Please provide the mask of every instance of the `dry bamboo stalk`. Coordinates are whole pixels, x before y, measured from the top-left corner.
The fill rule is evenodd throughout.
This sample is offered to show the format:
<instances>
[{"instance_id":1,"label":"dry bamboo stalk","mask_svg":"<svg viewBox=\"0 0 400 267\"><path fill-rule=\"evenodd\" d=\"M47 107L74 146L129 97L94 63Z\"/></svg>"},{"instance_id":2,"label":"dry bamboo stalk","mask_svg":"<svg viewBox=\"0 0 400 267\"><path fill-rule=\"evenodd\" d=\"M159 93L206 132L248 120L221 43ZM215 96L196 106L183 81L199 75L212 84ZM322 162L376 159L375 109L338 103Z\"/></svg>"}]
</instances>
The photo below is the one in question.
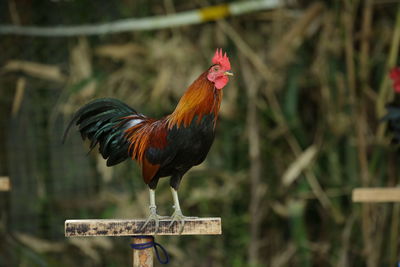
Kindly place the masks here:
<instances>
[{"instance_id":1,"label":"dry bamboo stalk","mask_svg":"<svg viewBox=\"0 0 400 267\"><path fill-rule=\"evenodd\" d=\"M346 65L348 88L349 88L350 104L354 107L355 99L356 79L355 68L354 55L354 51L353 42L354 44L353 35L354 28L353 25L354 21L353 20L353 8L349 1L344 1L346 5L345 11L343 17L342 17L344 29L344 42Z\"/></svg>"},{"instance_id":2,"label":"dry bamboo stalk","mask_svg":"<svg viewBox=\"0 0 400 267\"><path fill-rule=\"evenodd\" d=\"M251 182L250 201L249 207L250 211L250 244L248 250L250 266L259 264L259 255L260 241L261 223L265 213L265 209L262 208L262 200L266 190L266 186L262 181L262 168L259 121L258 114L257 100L260 86L261 79L254 79L251 73L251 68L244 58L240 57L241 61L243 77L247 85L247 115L246 122L248 130L248 135L249 145L248 150L250 161L250 167L249 174Z\"/></svg>"},{"instance_id":3,"label":"dry bamboo stalk","mask_svg":"<svg viewBox=\"0 0 400 267\"><path fill-rule=\"evenodd\" d=\"M395 265L398 259L398 250L399 252L398 243L399 231L400 219L400 215L399 217L400 211L400 204L398 203L397 203L393 205L392 212L391 228L390 233L389 254L390 264Z\"/></svg>"},{"instance_id":4,"label":"dry bamboo stalk","mask_svg":"<svg viewBox=\"0 0 400 267\"><path fill-rule=\"evenodd\" d=\"M366 0L364 5L362 23L361 41L360 62L360 79L364 87L368 86L367 85L369 73L370 49L370 41L372 32L371 25L372 27L373 7L373 0ZM367 88L363 88L363 90L369 89Z\"/></svg>"},{"instance_id":5,"label":"dry bamboo stalk","mask_svg":"<svg viewBox=\"0 0 400 267\"><path fill-rule=\"evenodd\" d=\"M269 84L273 81L274 77L274 73L272 71L264 62L260 56L251 48L243 38L243 36L234 29L234 28L224 21L219 21L218 25L221 29L235 44L244 56L249 59L249 62L253 65L263 78ZM288 129L287 124L278 100L271 86L272 85L267 85L265 92L265 94L271 107L278 124L280 124L280 128L284 129L285 131Z\"/></svg>"},{"instance_id":6,"label":"dry bamboo stalk","mask_svg":"<svg viewBox=\"0 0 400 267\"><path fill-rule=\"evenodd\" d=\"M254 66L263 78L269 83L273 80L273 73L254 50L250 47L239 33L225 21L220 21L218 24L227 36L229 36L243 54ZM268 85L265 94L271 106L278 124L280 124L280 128L284 129L287 140L296 157L297 157L302 153L302 149L293 135L289 132L287 132L288 128L286 118L284 117L282 109L276 96L270 85ZM344 218L340 211L334 207L320 185L314 173L310 170L306 169L305 173L307 180L311 187L313 192L317 197L324 208L332 211L332 215L336 222L342 222Z\"/></svg>"},{"instance_id":7,"label":"dry bamboo stalk","mask_svg":"<svg viewBox=\"0 0 400 267\"><path fill-rule=\"evenodd\" d=\"M64 83L68 78L64 75L59 67L53 65L45 64L34 62L18 60L10 60L3 66L2 71L7 72L23 72L34 77L46 80Z\"/></svg>"},{"instance_id":8,"label":"dry bamboo stalk","mask_svg":"<svg viewBox=\"0 0 400 267\"><path fill-rule=\"evenodd\" d=\"M315 22L317 18L321 16L324 6L321 2L316 2L310 6L298 20L294 22L290 29L282 38L273 49L269 52L269 56L273 63L275 67L281 67L288 63L288 61L293 57L289 56L293 51L302 44L306 33L311 24Z\"/></svg>"},{"instance_id":9,"label":"dry bamboo stalk","mask_svg":"<svg viewBox=\"0 0 400 267\"><path fill-rule=\"evenodd\" d=\"M17 9L16 0L12 0L8 2L9 9L9 13L11 18L12 23L16 25L20 25L21 23L21 19Z\"/></svg>"},{"instance_id":10,"label":"dry bamboo stalk","mask_svg":"<svg viewBox=\"0 0 400 267\"><path fill-rule=\"evenodd\" d=\"M20 77L17 81L16 90L12 106L12 116L15 117L18 113L20 109L20 107L22 103L26 86L26 78L24 77Z\"/></svg>"}]
</instances>

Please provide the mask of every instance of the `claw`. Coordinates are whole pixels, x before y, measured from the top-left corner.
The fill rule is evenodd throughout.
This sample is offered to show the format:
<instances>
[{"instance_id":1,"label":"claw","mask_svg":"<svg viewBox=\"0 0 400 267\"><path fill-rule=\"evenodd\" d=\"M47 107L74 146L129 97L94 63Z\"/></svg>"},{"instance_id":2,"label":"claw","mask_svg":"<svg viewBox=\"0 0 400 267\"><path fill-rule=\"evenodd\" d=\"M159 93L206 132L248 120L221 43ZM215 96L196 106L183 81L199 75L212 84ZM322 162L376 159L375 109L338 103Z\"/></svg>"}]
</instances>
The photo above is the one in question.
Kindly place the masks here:
<instances>
[{"instance_id":1,"label":"claw","mask_svg":"<svg viewBox=\"0 0 400 267\"><path fill-rule=\"evenodd\" d=\"M150 214L145 223L140 227L138 231L140 232L144 232L145 229L148 224L152 221L154 221L155 225L155 228L154 233L155 235L158 231L159 227L159 220L161 219L165 219L169 217L167 216L161 216L156 213L156 208L154 207L150 207Z\"/></svg>"},{"instance_id":2,"label":"claw","mask_svg":"<svg viewBox=\"0 0 400 267\"><path fill-rule=\"evenodd\" d=\"M181 211L179 210L175 210L175 211L171 217L172 220L171 221L169 225L169 228L171 228L174 223L178 221L182 224L181 225L179 230L180 234L183 230L184 226L184 217Z\"/></svg>"},{"instance_id":3,"label":"claw","mask_svg":"<svg viewBox=\"0 0 400 267\"><path fill-rule=\"evenodd\" d=\"M188 217L183 215L181 211L176 209L171 217L171 223L169 224L169 228L171 228L175 222L180 223L179 230L178 230L181 235L184 229L184 225L186 220L198 219L197 218L199 217Z\"/></svg>"}]
</instances>

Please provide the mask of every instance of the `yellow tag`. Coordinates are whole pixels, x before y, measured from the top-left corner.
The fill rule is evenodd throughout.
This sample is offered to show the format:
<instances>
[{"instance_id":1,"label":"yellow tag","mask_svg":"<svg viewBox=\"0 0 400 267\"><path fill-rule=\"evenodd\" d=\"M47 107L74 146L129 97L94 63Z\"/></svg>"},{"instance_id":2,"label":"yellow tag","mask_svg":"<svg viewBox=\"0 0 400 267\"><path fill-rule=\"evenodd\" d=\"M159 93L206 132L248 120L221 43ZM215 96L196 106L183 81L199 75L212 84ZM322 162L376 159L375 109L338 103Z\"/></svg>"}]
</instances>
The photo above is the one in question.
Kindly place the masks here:
<instances>
[{"instance_id":1,"label":"yellow tag","mask_svg":"<svg viewBox=\"0 0 400 267\"><path fill-rule=\"evenodd\" d=\"M202 21L207 21L216 20L227 16L231 13L229 13L229 9L227 4L223 4L225 5L221 5L209 7L204 8L199 11L202 19Z\"/></svg>"}]
</instances>

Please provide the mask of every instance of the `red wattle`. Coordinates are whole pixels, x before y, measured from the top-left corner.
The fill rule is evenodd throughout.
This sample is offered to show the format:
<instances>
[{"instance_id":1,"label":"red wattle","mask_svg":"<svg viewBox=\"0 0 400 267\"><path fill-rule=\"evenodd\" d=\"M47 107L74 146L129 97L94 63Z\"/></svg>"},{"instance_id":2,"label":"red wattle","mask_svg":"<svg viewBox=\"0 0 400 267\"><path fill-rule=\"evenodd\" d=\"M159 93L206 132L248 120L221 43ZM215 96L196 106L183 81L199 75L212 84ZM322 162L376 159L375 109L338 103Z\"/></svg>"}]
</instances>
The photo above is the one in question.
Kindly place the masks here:
<instances>
[{"instance_id":1,"label":"red wattle","mask_svg":"<svg viewBox=\"0 0 400 267\"><path fill-rule=\"evenodd\" d=\"M214 83L215 83L215 87L218 89L221 89L228 83L229 79L228 77L224 75L225 76L219 77L217 78Z\"/></svg>"}]
</instances>

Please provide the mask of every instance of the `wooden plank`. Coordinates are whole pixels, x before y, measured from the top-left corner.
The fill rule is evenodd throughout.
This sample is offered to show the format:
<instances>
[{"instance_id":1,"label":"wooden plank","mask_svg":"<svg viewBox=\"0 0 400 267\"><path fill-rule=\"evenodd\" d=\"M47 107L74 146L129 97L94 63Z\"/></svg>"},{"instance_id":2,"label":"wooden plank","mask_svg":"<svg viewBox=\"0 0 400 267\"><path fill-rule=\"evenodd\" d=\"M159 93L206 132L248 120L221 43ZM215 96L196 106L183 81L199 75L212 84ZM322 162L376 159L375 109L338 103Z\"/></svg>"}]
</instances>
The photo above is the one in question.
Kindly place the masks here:
<instances>
[{"instance_id":1,"label":"wooden plank","mask_svg":"<svg viewBox=\"0 0 400 267\"><path fill-rule=\"evenodd\" d=\"M0 191L10 191L11 189L11 183L9 177L1 176L0 177Z\"/></svg>"},{"instance_id":2,"label":"wooden plank","mask_svg":"<svg viewBox=\"0 0 400 267\"><path fill-rule=\"evenodd\" d=\"M65 220L65 237L80 236L126 236L149 235L154 235L154 224L153 222L148 225L144 231L139 232L140 227L145 223L145 219L88 219L84 220ZM202 218L192 219L185 221L185 225L183 230L182 235L219 235L222 233L221 226L221 218L215 217L213 218ZM176 221L169 229L170 219L162 219L160 222L159 229L156 235L179 235L179 228L180 224Z\"/></svg>"},{"instance_id":3,"label":"wooden plank","mask_svg":"<svg viewBox=\"0 0 400 267\"><path fill-rule=\"evenodd\" d=\"M357 188L353 190L352 194L352 198L353 202L400 202L400 188Z\"/></svg>"}]
</instances>

